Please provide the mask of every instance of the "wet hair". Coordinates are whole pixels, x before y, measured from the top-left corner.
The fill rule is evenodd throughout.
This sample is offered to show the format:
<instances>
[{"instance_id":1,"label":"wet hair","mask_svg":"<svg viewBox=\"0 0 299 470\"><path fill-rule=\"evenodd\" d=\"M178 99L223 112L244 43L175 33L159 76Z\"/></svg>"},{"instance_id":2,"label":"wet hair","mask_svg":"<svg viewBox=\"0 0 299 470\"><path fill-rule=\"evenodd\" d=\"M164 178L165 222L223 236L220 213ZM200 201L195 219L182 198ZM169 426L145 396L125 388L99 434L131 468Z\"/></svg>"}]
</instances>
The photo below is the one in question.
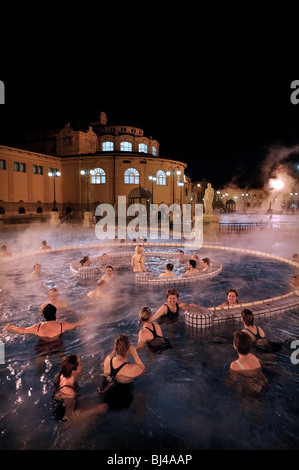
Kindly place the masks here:
<instances>
[{"instance_id":1,"label":"wet hair","mask_svg":"<svg viewBox=\"0 0 299 470\"><path fill-rule=\"evenodd\" d=\"M89 261L89 256L85 256L80 260L80 264L82 265L86 262Z\"/></svg>"},{"instance_id":2,"label":"wet hair","mask_svg":"<svg viewBox=\"0 0 299 470\"><path fill-rule=\"evenodd\" d=\"M130 346L130 342L128 337L124 334L121 334L117 336L114 343L114 349L118 355L123 356L125 356L128 351Z\"/></svg>"},{"instance_id":3,"label":"wet hair","mask_svg":"<svg viewBox=\"0 0 299 470\"><path fill-rule=\"evenodd\" d=\"M233 289L229 289L226 294L227 295L231 292L235 293L236 297L238 297L238 293L237 290Z\"/></svg>"},{"instance_id":4,"label":"wet hair","mask_svg":"<svg viewBox=\"0 0 299 470\"><path fill-rule=\"evenodd\" d=\"M79 357L75 354L70 354L70 355L63 357L60 364L60 370L58 374L56 374L55 379L56 384L59 384L60 380L60 374L61 374L66 378L70 378L72 374L73 371L77 370L79 363Z\"/></svg>"},{"instance_id":5,"label":"wet hair","mask_svg":"<svg viewBox=\"0 0 299 470\"><path fill-rule=\"evenodd\" d=\"M179 295L179 291L176 289L169 289L166 291L166 295L167 299L170 295L176 295L178 299Z\"/></svg>"},{"instance_id":6,"label":"wet hair","mask_svg":"<svg viewBox=\"0 0 299 470\"><path fill-rule=\"evenodd\" d=\"M58 289L54 287L53 287L49 289L48 294L52 291L57 292L58 292Z\"/></svg>"},{"instance_id":7,"label":"wet hair","mask_svg":"<svg viewBox=\"0 0 299 470\"><path fill-rule=\"evenodd\" d=\"M42 245L47 245L47 244L46 240L43 240L42 243Z\"/></svg>"},{"instance_id":8,"label":"wet hair","mask_svg":"<svg viewBox=\"0 0 299 470\"><path fill-rule=\"evenodd\" d=\"M168 263L166 266L166 269L170 271L174 270L173 269L173 264L172 263Z\"/></svg>"},{"instance_id":9,"label":"wet hair","mask_svg":"<svg viewBox=\"0 0 299 470\"><path fill-rule=\"evenodd\" d=\"M144 252L144 249L142 245L136 245L135 250L136 253L140 254Z\"/></svg>"},{"instance_id":10,"label":"wet hair","mask_svg":"<svg viewBox=\"0 0 299 470\"><path fill-rule=\"evenodd\" d=\"M251 310L247 309L244 309L241 314L242 319L243 319L246 326L253 326L254 320L254 316Z\"/></svg>"},{"instance_id":11,"label":"wet hair","mask_svg":"<svg viewBox=\"0 0 299 470\"><path fill-rule=\"evenodd\" d=\"M35 263L33 267L34 270L36 266L42 266L38 263Z\"/></svg>"},{"instance_id":12,"label":"wet hair","mask_svg":"<svg viewBox=\"0 0 299 470\"><path fill-rule=\"evenodd\" d=\"M190 259L189 262L190 265L194 268L196 268L196 261L194 259Z\"/></svg>"},{"instance_id":13,"label":"wet hair","mask_svg":"<svg viewBox=\"0 0 299 470\"><path fill-rule=\"evenodd\" d=\"M210 265L210 259L208 258L202 258L201 261L202 261L207 264L208 264L209 267Z\"/></svg>"},{"instance_id":14,"label":"wet hair","mask_svg":"<svg viewBox=\"0 0 299 470\"><path fill-rule=\"evenodd\" d=\"M55 321L56 319L56 312L57 310L55 306L49 303L43 308L42 313L46 321Z\"/></svg>"},{"instance_id":15,"label":"wet hair","mask_svg":"<svg viewBox=\"0 0 299 470\"><path fill-rule=\"evenodd\" d=\"M110 268L113 270L113 267L111 265L107 265L105 269Z\"/></svg>"},{"instance_id":16,"label":"wet hair","mask_svg":"<svg viewBox=\"0 0 299 470\"><path fill-rule=\"evenodd\" d=\"M144 321L148 321L152 314L151 309L148 307L144 307L140 310L139 315L139 323L140 323Z\"/></svg>"},{"instance_id":17,"label":"wet hair","mask_svg":"<svg viewBox=\"0 0 299 470\"><path fill-rule=\"evenodd\" d=\"M247 355L250 351L251 346L252 342L248 334L244 332L240 331L235 331L234 334L234 344L238 352L243 355Z\"/></svg>"}]
</instances>

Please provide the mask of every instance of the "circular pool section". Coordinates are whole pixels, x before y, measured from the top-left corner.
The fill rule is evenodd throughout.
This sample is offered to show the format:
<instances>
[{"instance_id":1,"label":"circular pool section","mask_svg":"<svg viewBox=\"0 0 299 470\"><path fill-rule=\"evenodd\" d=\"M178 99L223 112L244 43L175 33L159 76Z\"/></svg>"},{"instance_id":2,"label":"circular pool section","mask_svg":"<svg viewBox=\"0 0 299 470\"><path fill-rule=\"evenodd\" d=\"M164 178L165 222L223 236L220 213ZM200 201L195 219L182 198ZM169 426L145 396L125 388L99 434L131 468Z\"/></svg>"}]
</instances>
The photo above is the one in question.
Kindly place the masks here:
<instances>
[{"instance_id":1,"label":"circular pool section","mask_svg":"<svg viewBox=\"0 0 299 470\"><path fill-rule=\"evenodd\" d=\"M2 337L5 344L5 360L0 373L2 387L1 414L2 449L122 449L163 451L167 450L226 449L294 449L298 447L297 417L293 405L297 392L299 378L298 369L290 362L290 351L283 351L269 359L265 372L270 383L270 389L264 397L251 401L250 412L236 391L226 386L230 361L237 359L232 344L233 331L241 327L239 322L225 323L203 330L188 328L182 315L176 323L161 324L164 333L174 348L157 356L146 349L139 353L148 371L135 382L131 407L118 413L109 412L99 418L77 423L75 429L57 421L54 415L53 390L54 376L59 370L60 356L54 355L40 358L35 350L37 337L10 334L4 330ZM79 408L88 408L98 403L97 388L100 382L103 360L113 347L114 338L120 333L128 334L132 344L136 344L138 336L138 311L147 304L154 312L166 301L164 285L160 289L136 285L134 275L126 264L114 265L115 281L107 301L89 302L86 293L95 288L97 278L81 279L70 271L70 262L85 255L95 256L100 252L109 252L108 246L88 245L57 249L29 257L14 257L2 266L0 299L3 313L2 326L9 322L22 326L28 326L40 321L39 307L45 301L49 287L57 287L60 298L66 300L73 309L60 312L58 319L76 321L92 314L95 321L63 336L63 355L76 352L83 361L83 371L79 380L80 390ZM217 276L179 287L181 301L198 303L205 310L224 302L229 287L237 288L240 301L247 302L288 294L291 276L299 266L282 259L214 247L205 245L198 253L199 257L208 256L222 265L222 270ZM260 325L272 339L281 340L299 337L298 309L281 316L261 319ZM28 281L28 274L34 261L42 264L42 278L36 282ZM156 273L163 271L164 259L156 260ZM115 244L109 248L114 252L125 249ZM163 248L168 252L177 252L177 246ZM217 337L228 338L227 342L218 342ZM155 245L145 249L157 250ZM263 352L256 353L263 360Z\"/></svg>"}]
</instances>

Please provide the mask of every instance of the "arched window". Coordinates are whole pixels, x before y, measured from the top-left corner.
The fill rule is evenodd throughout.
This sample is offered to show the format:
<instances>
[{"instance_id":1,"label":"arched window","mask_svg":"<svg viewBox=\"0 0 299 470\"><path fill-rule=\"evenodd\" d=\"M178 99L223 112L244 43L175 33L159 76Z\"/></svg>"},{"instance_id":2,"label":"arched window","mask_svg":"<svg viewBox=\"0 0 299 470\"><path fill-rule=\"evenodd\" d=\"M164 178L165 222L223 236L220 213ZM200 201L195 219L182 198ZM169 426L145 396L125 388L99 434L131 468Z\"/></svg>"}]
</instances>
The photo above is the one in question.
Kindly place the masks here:
<instances>
[{"instance_id":1,"label":"arched window","mask_svg":"<svg viewBox=\"0 0 299 470\"><path fill-rule=\"evenodd\" d=\"M139 143L139 152L142 152L147 153L147 145L144 143Z\"/></svg>"},{"instance_id":2,"label":"arched window","mask_svg":"<svg viewBox=\"0 0 299 470\"><path fill-rule=\"evenodd\" d=\"M106 182L106 175L105 171L101 168L95 168L95 169L90 171L91 175L91 183L94 184L105 184Z\"/></svg>"},{"instance_id":3,"label":"arched window","mask_svg":"<svg viewBox=\"0 0 299 470\"><path fill-rule=\"evenodd\" d=\"M122 143L121 141L120 150L123 151L132 151L132 144L131 142L123 141Z\"/></svg>"},{"instance_id":4,"label":"arched window","mask_svg":"<svg viewBox=\"0 0 299 470\"><path fill-rule=\"evenodd\" d=\"M125 184L139 184L139 173L137 170L133 168L130 168L125 171L125 176L124 180Z\"/></svg>"},{"instance_id":5,"label":"arched window","mask_svg":"<svg viewBox=\"0 0 299 470\"><path fill-rule=\"evenodd\" d=\"M107 141L102 143L102 151L113 151L114 149L114 143L110 141Z\"/></svg>"},{"instance_id":6,"label":"arched window","mask_svg":"<svg viewBox=\"0 0 299 470\"><path fill-rule=\"evenodd\" d=\"M166 185L166 174L163 170L159 170L157 173L156 178L156 184L159 185Z\"/></svg>"},{"instance_id":7,"label":"arched window","mask_svg":"<svg viewBox=\"0 0 299 470\"><path fill-rule=\"evenodd\" d=\"M156 156L156 148L154 145L152 148L152 155Z\"/></svg>"}]
</instances>

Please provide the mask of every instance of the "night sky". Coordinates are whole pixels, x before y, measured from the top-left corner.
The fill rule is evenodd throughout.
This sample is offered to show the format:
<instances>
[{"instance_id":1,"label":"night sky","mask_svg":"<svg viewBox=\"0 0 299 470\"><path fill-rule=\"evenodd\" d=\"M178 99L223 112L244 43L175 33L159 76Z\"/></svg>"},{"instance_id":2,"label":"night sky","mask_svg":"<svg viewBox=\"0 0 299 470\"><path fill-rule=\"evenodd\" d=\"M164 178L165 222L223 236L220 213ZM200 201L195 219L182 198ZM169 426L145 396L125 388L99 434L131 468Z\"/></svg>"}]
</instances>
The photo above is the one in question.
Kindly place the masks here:
<instances>
[{"instance_id":1,"label":"night sky","mask_svg":"<svg viewBox=\"0 0 299 470\"><path fill-rule=\"evenodd\" d=\"M260 171L272 146L287 146L291 149L299 144L299 105L293 105L290 99L292 91L290 85L297 77L276 78L271 75L262 78L257 75L253 79L238 75L225 76L216 74L204 77L193 70L178 74L174 71L162 73L129 73L125 70L97 73L89 73L78 75L70 70L64 74L54 73L28 73L22 76L7 74L0 77L5 84L5 104L0 106L0 144L11 145L23 138L26 132L50 129L61 129L68 121L74 129L86 130L89 122L97 121L102 110L107 114L108 124L136 126L143 129L146 136L151 136L160 142L160 156L185 161L188 165L186 173L194 181L206 178L215 187L233 182L241 186L263 186L265 174ZM299 158L299 153L296 148L287 158L295 168Z\"/></svg>"}]
</instances>

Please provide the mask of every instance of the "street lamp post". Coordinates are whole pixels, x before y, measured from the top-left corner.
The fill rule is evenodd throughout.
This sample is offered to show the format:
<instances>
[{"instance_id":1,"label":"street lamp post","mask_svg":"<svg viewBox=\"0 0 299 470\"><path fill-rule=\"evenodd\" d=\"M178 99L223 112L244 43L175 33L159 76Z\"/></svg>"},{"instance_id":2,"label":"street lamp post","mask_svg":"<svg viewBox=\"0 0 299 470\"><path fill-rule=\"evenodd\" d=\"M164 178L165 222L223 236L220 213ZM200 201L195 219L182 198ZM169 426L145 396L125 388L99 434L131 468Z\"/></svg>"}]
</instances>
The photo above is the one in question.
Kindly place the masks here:
<instances>
[{"instance_id":1,"label":"street lamp post","mask_svg":"<svg viewBox=\"0 0 299 470\"><path fill-rule=\"evenodd\" d=\"M184 183L183 182L179 182L178 184L180 187L180 200L181 210L183 205L182 200L182 188L184 185Z\"/></svg>"},{"instance_id":2,"label":"street lamp post","mask_svg":"<svg viewBox=\"0 0 299 470\"><path fill-rule=\"evenodd\" d=\"M86 175L86 199L87 203L86 204L87 208L86 209L88 213L89 211L89 177L90 173L92 175L94 174L94 170L90 170L87 168L84 170L80 170L80 174L82 175Z\"/></svg>"},{"instance_id":3,"label":"street lamp post","mask_svg":"<svg viewBox=\"0 0 299 470\"><path fill-rule=\"evenodd\" d=\"M80 174L83 176L86 175L86 210L84 214L83 226L88 227L90 227L92 214L89 211L89 177L90 173L92 175L94 174L94 170L91 170L87 168L84 170L80 170Z\"/></svg>"},{"instance_id":4,"label":"street lamp post","mask_svg":"<svg viewBox=\"0 0 299 470\"><path fill-rule=\"evenodd\" d=\"M166 173L166 175L170 176L171 175L172 175L173 185L172 203L173 205L174 203L174 190L175 184L174 180L175 174L180 175L181 173L181 171L180 170L174 171L179 167L174 168L170 167Z\"/></svg>"},{"instance_id":5,"label":"street lamp post","mask_svg":"<svg viewBox=\"0 0 299 470\"><path fill-rule=\"evenodd\" d=\"M54 199L53 212L57 212L58 210L56 204L55 184L56 177L58 177L62 174L57 170L55 169L51 171L48 174L49 177L53 177L54 185Z\"/></svg>"},{"instance_id":6,"label":"street lamp post","mask_svg":"<svg viewBox=\"0 0 299 470\"><path fill-rule=\"evenodd\" d=\"M149 180L153 181L152 182L152 204L154 203L153 192L153 182L156 181L156 177L152 174L149 176Z\"/></svg>"}]
</instances>

